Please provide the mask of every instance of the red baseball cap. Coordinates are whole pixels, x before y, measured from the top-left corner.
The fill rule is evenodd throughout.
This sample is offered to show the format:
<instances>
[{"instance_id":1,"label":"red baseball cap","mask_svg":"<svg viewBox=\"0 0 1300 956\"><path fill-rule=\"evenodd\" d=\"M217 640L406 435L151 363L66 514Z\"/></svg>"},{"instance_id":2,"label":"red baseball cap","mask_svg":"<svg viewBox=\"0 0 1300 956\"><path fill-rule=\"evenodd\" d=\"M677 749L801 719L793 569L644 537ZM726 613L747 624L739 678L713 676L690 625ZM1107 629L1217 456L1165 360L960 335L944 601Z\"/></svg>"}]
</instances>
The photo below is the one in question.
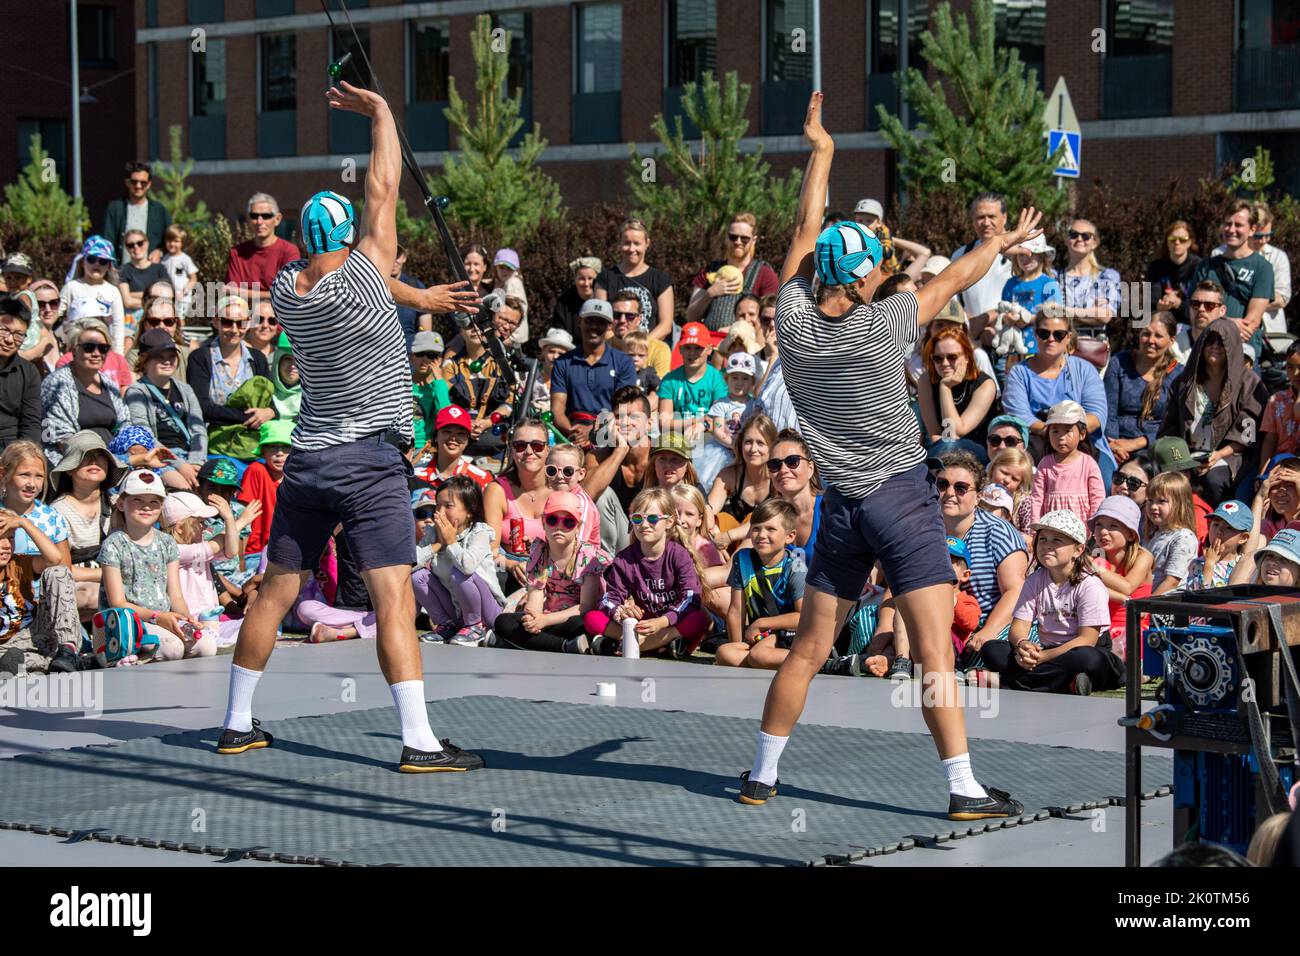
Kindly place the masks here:
<instances>
[{"instance_id":1,"label":"red baseball cap","mask_svg":"<svg viewBox=\"0 0 1300 956\"><path fill-rule=\"evenodd\" d=\"M712 336L704 324L692 321L683 327L678 346L695 345L708 347L713 344Z\"/></svg>"},{"instance_id":2,"label":"red baseball cap","mask_svg":"<svg viewBox=\"0 0 1300 956\"><path fill-rule=\"evenodd\" d=\"M447 426L458 426L469 430L472 420L468 411L458 406L450 405L439 411L435 420L435 432Z\"/></svg>"}]
</instances>

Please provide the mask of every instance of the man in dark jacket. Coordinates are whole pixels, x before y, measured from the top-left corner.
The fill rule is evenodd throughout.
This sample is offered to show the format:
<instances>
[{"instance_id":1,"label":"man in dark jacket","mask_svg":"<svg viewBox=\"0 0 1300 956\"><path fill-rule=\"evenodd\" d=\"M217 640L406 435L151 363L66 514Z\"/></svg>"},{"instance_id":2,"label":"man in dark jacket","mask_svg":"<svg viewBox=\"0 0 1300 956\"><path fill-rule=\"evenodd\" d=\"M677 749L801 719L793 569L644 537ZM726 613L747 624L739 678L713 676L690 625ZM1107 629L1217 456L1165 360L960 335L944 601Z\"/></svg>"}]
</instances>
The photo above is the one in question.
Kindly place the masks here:
<instances>
[{"instance_id":1,"label":"man in dark jacket","mask_svg":"<svg viewBox=\"0 0 1300 956\"><path fill-rule=\"evenodd\" d=\"M23 301L13 296L0 296L0 450L16 440L25 439L41 444L41 421L40 376L35 366L17 354L31 319L30 312Z\"/></svg>"},{"instance_id":2,"label":"man in dark jacket","mask_svg":"<svg viewBox=\"0 0 1300 956\"><path fill-rule=\"evenodd\" d=\"M130 261L123 243L125 233L130 229L139 229L147 235L150 262L157 263L162 259L164 232L171 224L170 216L162 203L148 198L152 181L150 164L136 161L126 163L126 199L115 199L108 204L100 233L113 244L120 262Z\"/></svg>"}]
</instances>

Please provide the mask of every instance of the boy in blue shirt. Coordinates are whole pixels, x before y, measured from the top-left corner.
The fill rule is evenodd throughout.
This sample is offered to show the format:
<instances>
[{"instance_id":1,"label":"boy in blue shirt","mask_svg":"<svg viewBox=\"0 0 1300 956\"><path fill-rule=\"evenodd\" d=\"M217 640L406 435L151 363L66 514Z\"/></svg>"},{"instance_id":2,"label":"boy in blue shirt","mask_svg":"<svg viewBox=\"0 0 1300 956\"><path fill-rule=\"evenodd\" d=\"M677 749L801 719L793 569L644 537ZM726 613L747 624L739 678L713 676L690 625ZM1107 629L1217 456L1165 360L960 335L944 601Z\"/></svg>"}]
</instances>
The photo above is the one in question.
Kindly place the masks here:
<instances>
[{"instance_id":1,"label":"boy in blue shirt","mask_svg":"<svg viewBox=\"0 0 1300 956\"><path fill-rule=\"evenodd\" d=\"M782 498L764 500L752 513L749 534L754 547L737 551L728 580L732 596L727 616L728 641L716 650L715 664L724 665L776 670L788 654L799 619L807 570L803 556L791 547L795 539L798 516L794 506Z\"/></svg>"},{"instance_id":2,"label":"boy in blue shirt","mask_svg":"<svg viewBox=\"0 0 1300 956\"><path fill-rule=\"evenodd\" d=\"M663 377L658 389L660 432L684 434L691 446L704 437L707 413L714 403L727 399L728 391L724 376L707 361L712 350L710 333L702 323L689 323L684 327L678 344L683 364Z\"/></svg>"}]
</instances>

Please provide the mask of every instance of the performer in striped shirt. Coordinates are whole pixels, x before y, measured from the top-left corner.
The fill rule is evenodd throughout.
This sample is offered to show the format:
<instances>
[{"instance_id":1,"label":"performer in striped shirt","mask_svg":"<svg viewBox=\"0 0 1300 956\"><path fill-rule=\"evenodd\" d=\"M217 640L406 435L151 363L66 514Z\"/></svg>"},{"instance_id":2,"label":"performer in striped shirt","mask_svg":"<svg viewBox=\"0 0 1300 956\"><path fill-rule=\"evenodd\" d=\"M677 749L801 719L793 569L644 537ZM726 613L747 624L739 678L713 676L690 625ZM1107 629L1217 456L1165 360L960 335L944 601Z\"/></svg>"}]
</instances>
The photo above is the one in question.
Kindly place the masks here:
<instances>
[{"instance_id":1,"label":"performer in striped shirt","mask_svg":"<svg viewBox=\"0 0 1300 956\"><path fill-rule=\"evenodd\" d=\"M411 383L405 340L396 311L397 303L432 312L476 310L480 299L463 284L416 290L390 277L397 250L395 209L402 167L395 122L383 97L342 82L326 93L330 107L370 116L373 143L365 189L365 224L359 242L351 202L329 190L315 194L302 208L300 232L309 257L284 266L271 286L275 311L289 337L302 384L303 399L270 530L269 565L257 599L244 622L234 656L226 717L217 752L231 755L272 745L272 739L251 716L254 691L274 647L277 628L316 566L335 527L342 523L349 550L363 577L377 613L377 653L400 717L403 747L398 769L404 772L466 771L484 766L481 758L434 736L427 717L410 569L415 560L415 530L407 482L409 467L399 448L412 444Z\"/></svg>"},{"instance_id":2,"label":"performer in striped shirt","mask_svg":"<svg viewBox=\"0 0 1300 956\"><path fill-rule=\"evenodd\" d=\"M928 322L951 297L981 279L999 253L1039 234L1037 212L1024 209L1014 231L997 235L947 267L917 293L899 293L871 306L872 296L884 277L881 244L871 232L850 221L820 230L834 145L821 123L822 93L812 93L804 128L812 148L801 192L794 234L783 265L776 322L783 377L803 435L829 488L822 499L819 532L807 576L804 602L794 646L769 687L753 770L744 774L739 801L759 805L776 794L778 759L803 709L810 680L818 673L877 560L881 563L923 671L923 716L936 744L949 781L949 817L960 820L1017 815L1024 810L1008 793L982 788L971 772L963 713L957 701L951 633L954 606L953 577L934 482L926 467L919 426L909 406L904 366L918 336L918 323ZM811 288L814 271L827 294L819 308Z\"/></svg>"}]
</instances>

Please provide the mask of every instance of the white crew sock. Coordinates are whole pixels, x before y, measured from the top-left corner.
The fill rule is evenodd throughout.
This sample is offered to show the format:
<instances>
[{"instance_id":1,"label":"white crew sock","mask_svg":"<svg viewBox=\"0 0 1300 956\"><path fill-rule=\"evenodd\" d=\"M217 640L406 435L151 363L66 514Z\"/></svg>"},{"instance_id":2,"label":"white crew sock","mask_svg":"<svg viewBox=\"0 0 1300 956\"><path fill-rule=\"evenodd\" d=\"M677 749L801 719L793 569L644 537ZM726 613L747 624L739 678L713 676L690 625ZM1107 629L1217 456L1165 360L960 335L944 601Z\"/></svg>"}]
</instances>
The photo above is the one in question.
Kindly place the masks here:
<instances>
[{"instance_id":1,"label":"white crew sock","mask_svg":"<svg viewBox=\"0 0 1300 956\"><path fill-rule=\"evenodd\" d=\"M255 691L263 672L251 670L232 664L228 696L228 706L224 724L224 728L240 732L249 732L252 728L252 704Z\"/></svg>"},{"instance_id":2,"label":"white crew sock","mask_svg":"<svg viewBox=\"0 0 1300 956\"><path fill-rule=\"evenodd\" d=\"M404 746L427 752L441 751L442 747L432 730L429 722L424 694L424 680L412 680L392 684L390 687L399 716Z\"/></svg>"},{"instance_id":3,"label":"white crew sock","mask_svg":"<svg viewBox=\"0 0 1300 956\"><path fill-rule=\"evenodd\" d=\"M942 764L947 775L949 792L960 796L977 798L986 797L987 793L977 782L972 772L969 752L943 760Z\"/></svg>"},{"instance_id":4,"label":"white crew sock","mask_svg":"<svg viewBox=\"0 0 1300 956\"><path fill-rule=\"evenodd\" d=\"M778 778L777 773L779 759L789 738L770 735L760 730L757 736L757 745L754 766L750 776L751 780L770 785L775 784Z\"/></svg>"}]
</instances>

